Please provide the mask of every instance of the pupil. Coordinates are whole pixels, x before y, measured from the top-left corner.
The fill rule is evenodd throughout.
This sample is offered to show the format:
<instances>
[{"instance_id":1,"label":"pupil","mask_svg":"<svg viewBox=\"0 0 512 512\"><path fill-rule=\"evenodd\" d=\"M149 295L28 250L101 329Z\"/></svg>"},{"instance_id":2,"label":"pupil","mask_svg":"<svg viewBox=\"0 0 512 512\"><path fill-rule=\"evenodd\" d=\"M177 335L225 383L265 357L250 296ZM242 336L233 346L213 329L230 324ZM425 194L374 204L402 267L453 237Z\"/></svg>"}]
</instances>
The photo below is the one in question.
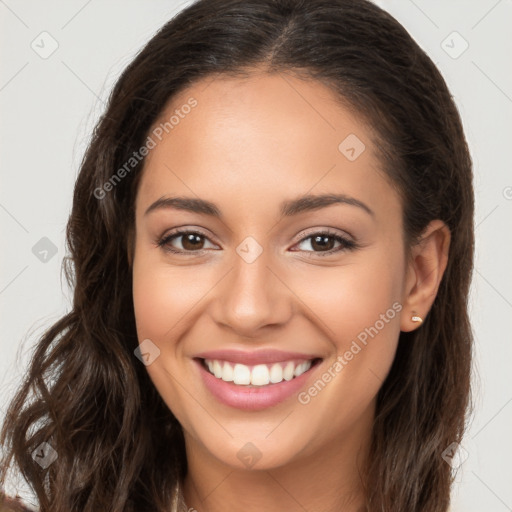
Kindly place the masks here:
<instances>
[{"instance_id":1,"label":"pupil","mask_svg":"<svg viewBox=\"0 0 512 512\"><path fill-rule=\"evenodd\" d=\"M183 243L183 247L188 250L193 249L197 249L198 247L197 243L201 244L201 235L199 235L191 233L192 234L185 235ZM189 245L188 247L186 246Z\"/></svg>"},{"instance_id":2,"label":"pupil","mask_svg":"<svg viewBox=\"0 0 512 512\"><path fill-rule=\"evenodd\" d=\"M312 244L313 248L316 248L314 244L318 244L319 248L325 250L327 245L327 250L331 249L330 245L333 245L328 243L328 240L331 239L332 241L332 237L328 235L324 236L314 236Z\"/></svg>"}]
</instances>

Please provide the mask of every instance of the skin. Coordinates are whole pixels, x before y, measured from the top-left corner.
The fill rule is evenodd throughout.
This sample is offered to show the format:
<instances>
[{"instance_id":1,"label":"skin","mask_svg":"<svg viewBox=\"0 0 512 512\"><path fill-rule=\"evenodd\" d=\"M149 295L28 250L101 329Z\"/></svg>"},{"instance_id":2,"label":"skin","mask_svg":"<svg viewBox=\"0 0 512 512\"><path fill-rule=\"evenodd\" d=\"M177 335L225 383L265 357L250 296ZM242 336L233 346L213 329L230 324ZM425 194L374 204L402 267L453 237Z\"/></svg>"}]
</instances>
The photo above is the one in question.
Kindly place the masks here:
<instances>
[{"instance_id":1,"label":"skin","mask_svg":"<svg viewBox=\"0 0 512 512\"><path fill-rule=\"evenodd\" d=\"M412 248L410 258L405 259L402 235L402 204L381 170L369 128L340 104L330 90L318 82L301 80L290 75L256 72L248 79L220 77L195 83L172 100L161 119L167 119L192 96L199 102L149 153L137 195L133 261L133 295L139 341L150 338L161 354L146 368L155 386L184 429L189 470L184 483L186 505L200 511L359 511L364 499L357 472L368 452L376 395L392 364L400 332L419 328L411 319L413 311L424 319L432 304L446 266L450 235L447 227L438 219L429 225L420 244ZM278 405L259 411L242 411L219 403L202 383L193 356L204 350L226 348L247 350L271 348L321 355L323 362L311 372L306 390L344 354L363 329L374 325L396 302L402 307L317 395L302 405L295 395ZM280 216L280 202L306 194L338 193L353 197L370 207L373 215L354 205L335 204L289 217ZM222 218L171 208L156 209L145 215L148 206L163 196L185 196L213 201L222 213ZM180 235L168 244L185 254L171 254L155 243L177 227L203 231L196 250ZM324 250L309 238L327 229L360 244L357 249L334 252L341 244L330 237ZM367 148L352 162L337 147L350 134L355 134ZM250 265L235 250L250 235L263 251ZM248 441L255 445L262 457L249 468L236 455Z\"/></svg>"}]
</instances>

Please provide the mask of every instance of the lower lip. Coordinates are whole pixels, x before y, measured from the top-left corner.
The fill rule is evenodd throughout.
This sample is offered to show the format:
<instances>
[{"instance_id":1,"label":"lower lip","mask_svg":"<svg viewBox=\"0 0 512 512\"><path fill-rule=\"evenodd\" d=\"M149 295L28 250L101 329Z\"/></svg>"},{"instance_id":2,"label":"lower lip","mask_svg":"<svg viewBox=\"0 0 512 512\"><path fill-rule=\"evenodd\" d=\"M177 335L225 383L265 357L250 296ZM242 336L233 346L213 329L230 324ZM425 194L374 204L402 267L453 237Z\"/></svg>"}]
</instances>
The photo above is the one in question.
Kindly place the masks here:
<instances>
[{"instance_id":1,"label":"lower lip","mask_svg":"<svg viewBox=\"0 0 512 512\"><path fill-rule=\"evenodd\" d=\"M260 386L249 387L236 385L232 382L227 382L217 378L208 371L204 366L202 360L195 360L199 368L202 379L208 389L221 403L238 409L249 410L260 410L274 406L282 402L293 395L298 393L319 363L316 364L303 374L289 381L283 380L282 382L259 387Z\"/></svg>"}]
</instances>

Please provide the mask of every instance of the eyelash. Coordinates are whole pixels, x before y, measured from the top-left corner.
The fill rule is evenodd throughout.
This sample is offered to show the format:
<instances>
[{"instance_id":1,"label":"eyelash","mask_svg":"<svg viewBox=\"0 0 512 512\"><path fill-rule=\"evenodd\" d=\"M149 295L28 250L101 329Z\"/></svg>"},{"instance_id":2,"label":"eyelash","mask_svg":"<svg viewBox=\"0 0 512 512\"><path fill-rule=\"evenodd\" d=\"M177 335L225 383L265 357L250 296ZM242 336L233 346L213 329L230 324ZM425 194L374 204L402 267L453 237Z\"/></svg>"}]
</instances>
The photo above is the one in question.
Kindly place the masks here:
<instances>
[{"instance_id":1,"label":"eyelash","mask_svg":"<svg viewBox=\"0 0 512 512\"><path fill-rule=\"evenodd\" d=\"M352 251L359 248L359 244L351 240L345 238L327 229L327 230L312 233L298 241L296 245L301 243L316 236L321 235L332 237L337 241L341 243L340 247L326 251L304 251L304 252L317 254L322 257L331 255L338 252L345 251ZM185 235L192 234L207 238L208 238L205 234L194 230L182 230L171 233L156 241L156 245L166 252L177 254L201 254L208 249L203 249L196 251L177 250L168 245L172 239ZM292 251L294 252L301 252L300 251Z\"/></svg>"}]
</instances>

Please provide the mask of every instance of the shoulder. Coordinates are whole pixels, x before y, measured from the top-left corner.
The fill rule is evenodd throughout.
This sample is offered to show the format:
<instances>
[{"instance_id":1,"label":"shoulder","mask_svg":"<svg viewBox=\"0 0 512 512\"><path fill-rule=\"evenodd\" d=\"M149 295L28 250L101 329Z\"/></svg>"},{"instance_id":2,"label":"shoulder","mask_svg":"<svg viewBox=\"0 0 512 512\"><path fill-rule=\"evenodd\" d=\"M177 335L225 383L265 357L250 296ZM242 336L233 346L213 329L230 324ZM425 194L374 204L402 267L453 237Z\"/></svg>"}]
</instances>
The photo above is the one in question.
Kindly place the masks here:
<instances>
[{"instance_id":1,"label":"shoulder","mask_svg":"<svg viewBox=\"0 0 512 512\"><path fill-rule=\"evenodd\" d=\"M0 512L34 512L33 510L26 507L23 504L18 498L13 498L6 495L0 492Z\"/></svg>"}]
</instances>

